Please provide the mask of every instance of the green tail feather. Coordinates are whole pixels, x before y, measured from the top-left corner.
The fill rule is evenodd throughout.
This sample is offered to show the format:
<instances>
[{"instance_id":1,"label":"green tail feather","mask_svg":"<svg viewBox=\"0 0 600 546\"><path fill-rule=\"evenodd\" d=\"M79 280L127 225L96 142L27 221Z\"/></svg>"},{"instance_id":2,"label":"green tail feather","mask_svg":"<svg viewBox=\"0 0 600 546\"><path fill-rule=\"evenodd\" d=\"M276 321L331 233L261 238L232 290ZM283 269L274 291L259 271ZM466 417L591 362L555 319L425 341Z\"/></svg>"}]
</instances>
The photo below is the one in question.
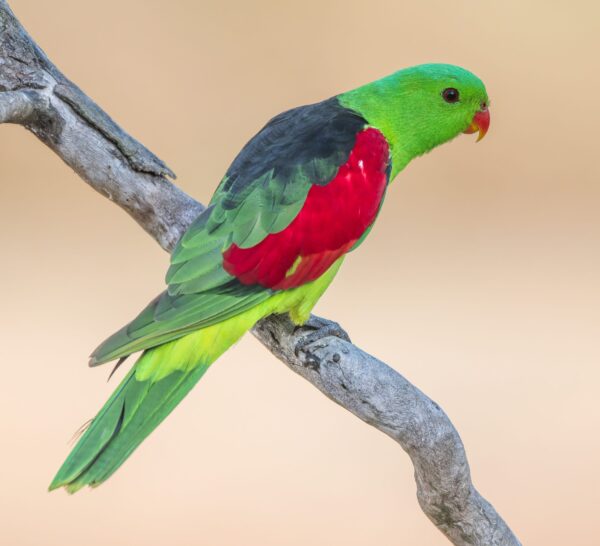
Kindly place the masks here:
<instances>
[{"instance_id":1,"label":"green tail feather","mask_svg":"<svg viewBox=\"0 0 600 546\"><path fill-rule=\"evenodd\" d=\"M156 382L152 379L140 380L136 379L136 366L131 370L95 418L57 473L49 488L51 490L63 487L72 494L87 485L94 487L107 480L150 433L163 421L199 380L208 368L209 364L200 364L186 371L174 371Z\"/></svg>"},{"instance_id":2,"label":"green tail feather","mask_svg":"<svg viewBox=\"0 0 600 546\"><path fill-rule=\"evenodd\" d=\"M94 419L60 469L50 486L50 490L64 487L72 494L86 485L94 487L108 479L147 436L162 422L193 387L215 360L232 345L260 319L273 313L289 312L294 322L301 323L307 319L313 306L332 280L342 262L342 257L320 278L298 288L282 291L240 313L162 344L146 350ZM127 355L128 351L114 348L114 341L122 334L118 332L94 354L94 363L104 362L110 358Z\"/></svg>"},{"instance_id":3,"label":"green tail feather","mask_svg":"<svg viewBox=\"0 0 600 546\"><path fill-rule=\"evenodd\" d=\"M260 318L271 312L272 306L256 306L243 313L145 351L92 422L62 466L50 486L50 491L63 486L70 492L75 492L86 485L96 486L108 479L147 436L161 423L192 388L216 359L235 342Z\"/></svg>"}]
</instances>

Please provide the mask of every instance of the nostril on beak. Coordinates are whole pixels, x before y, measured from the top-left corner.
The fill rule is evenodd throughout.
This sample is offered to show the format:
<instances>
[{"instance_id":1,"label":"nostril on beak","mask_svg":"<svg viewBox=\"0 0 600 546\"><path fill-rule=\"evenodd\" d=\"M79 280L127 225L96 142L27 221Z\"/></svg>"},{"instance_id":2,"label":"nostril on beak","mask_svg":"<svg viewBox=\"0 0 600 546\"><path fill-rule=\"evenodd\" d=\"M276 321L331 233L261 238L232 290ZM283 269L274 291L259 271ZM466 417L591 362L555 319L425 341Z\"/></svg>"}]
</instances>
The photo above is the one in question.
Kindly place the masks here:
<instances>
[{"instance_id":1,"label":"nostril on beak","mask_svg":"<svg viewBox=\"0 0 600 546\"><path fill-rule=\"evenodd\" d=\"M483 101L480 105L481 111L486 111L488 107L488 105L486 101Z\"/></svg>"}]
</instances>

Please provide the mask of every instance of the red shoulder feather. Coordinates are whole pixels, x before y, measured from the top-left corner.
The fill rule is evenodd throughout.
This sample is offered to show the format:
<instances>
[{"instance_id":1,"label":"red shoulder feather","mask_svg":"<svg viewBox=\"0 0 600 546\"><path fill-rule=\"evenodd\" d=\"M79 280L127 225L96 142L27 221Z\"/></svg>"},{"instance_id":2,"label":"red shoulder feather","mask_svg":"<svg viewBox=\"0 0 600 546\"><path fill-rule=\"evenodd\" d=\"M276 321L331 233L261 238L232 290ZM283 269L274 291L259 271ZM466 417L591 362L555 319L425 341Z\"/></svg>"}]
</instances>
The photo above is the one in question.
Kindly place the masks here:
<instances>
[{"instance_id":1,"label":"red shoulder feather","mask_svg":"<svg viewBox=\"0 0 600 546\"><path fill-rule=\"evenodd\" d=\"M274 289L285 289L299 286L320 277L337 259L350 250L376 218L387 183L389 159L389 146L383 134L374 128L368 128L357 134L356 141L346 163L340 167L335 177L326 186L313 185L309 191L303 207L293 221L282 231L269 235L258 244L249 248L241 248L233 243L224 253L224 268L230 274L236 277L244 284L257 284Z\"/></svg>"}]
</instances>

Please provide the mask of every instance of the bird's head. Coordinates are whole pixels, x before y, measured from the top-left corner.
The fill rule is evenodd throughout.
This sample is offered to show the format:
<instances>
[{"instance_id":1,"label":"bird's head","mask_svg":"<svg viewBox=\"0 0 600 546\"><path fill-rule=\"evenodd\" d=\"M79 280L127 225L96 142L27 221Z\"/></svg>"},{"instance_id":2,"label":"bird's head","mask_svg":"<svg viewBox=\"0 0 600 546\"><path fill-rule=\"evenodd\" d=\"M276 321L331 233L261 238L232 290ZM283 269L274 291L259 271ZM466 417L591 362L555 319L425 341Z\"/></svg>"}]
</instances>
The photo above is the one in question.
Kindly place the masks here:
<instances>
[{"instance_id":1,"label":"bird's head","mask_svg":"<svg viewBox=\"0 0 600 546\"><path fill-rule=\"evenodd\" d=\"M405 166L410 160L463 133L479 133L478 141L485 136L490 123L489 100L484 84L477 76L460 67L444 64L427 64L408 68L339 96L340 104L358 112L373 126L382 131L391 145L394 167L396 172Z\"/></svg>"}]
</instances>

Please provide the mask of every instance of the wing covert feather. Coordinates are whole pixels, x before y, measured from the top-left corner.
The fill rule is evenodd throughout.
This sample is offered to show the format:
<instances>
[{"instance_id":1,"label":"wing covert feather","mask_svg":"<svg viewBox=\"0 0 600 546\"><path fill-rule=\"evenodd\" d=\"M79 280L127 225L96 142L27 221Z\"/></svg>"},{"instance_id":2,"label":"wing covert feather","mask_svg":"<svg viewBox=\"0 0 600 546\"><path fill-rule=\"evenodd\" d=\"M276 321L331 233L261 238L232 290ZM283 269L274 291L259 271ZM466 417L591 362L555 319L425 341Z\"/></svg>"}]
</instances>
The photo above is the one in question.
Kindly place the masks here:
<instances>
[{"instance_id":1,"label":"wing covert feather","mask_svg":"<svg viewBox=\"0 0 600 546\"><path fill-rule=\"evenodd\" d=\"M357 133L365 127L366 121L359 115L340 106L334 98L323 102L293 109L275 117L245 146L230 166L206 210L201 213L184 235L173 252L166 278L168 289L147 306L136 319L104 342L92 355L92 363L100 363L177 338L196 329L227 319L267 300L274 291L257 285L244 285L223 268L223 252L233 244L241 248L250 248L260 243L270 234L281 232L294 220L302 208L311 187L315 185L324 186L334 178L338 170L347 160L353 147Z\"/></svg>"}]
</instances>

